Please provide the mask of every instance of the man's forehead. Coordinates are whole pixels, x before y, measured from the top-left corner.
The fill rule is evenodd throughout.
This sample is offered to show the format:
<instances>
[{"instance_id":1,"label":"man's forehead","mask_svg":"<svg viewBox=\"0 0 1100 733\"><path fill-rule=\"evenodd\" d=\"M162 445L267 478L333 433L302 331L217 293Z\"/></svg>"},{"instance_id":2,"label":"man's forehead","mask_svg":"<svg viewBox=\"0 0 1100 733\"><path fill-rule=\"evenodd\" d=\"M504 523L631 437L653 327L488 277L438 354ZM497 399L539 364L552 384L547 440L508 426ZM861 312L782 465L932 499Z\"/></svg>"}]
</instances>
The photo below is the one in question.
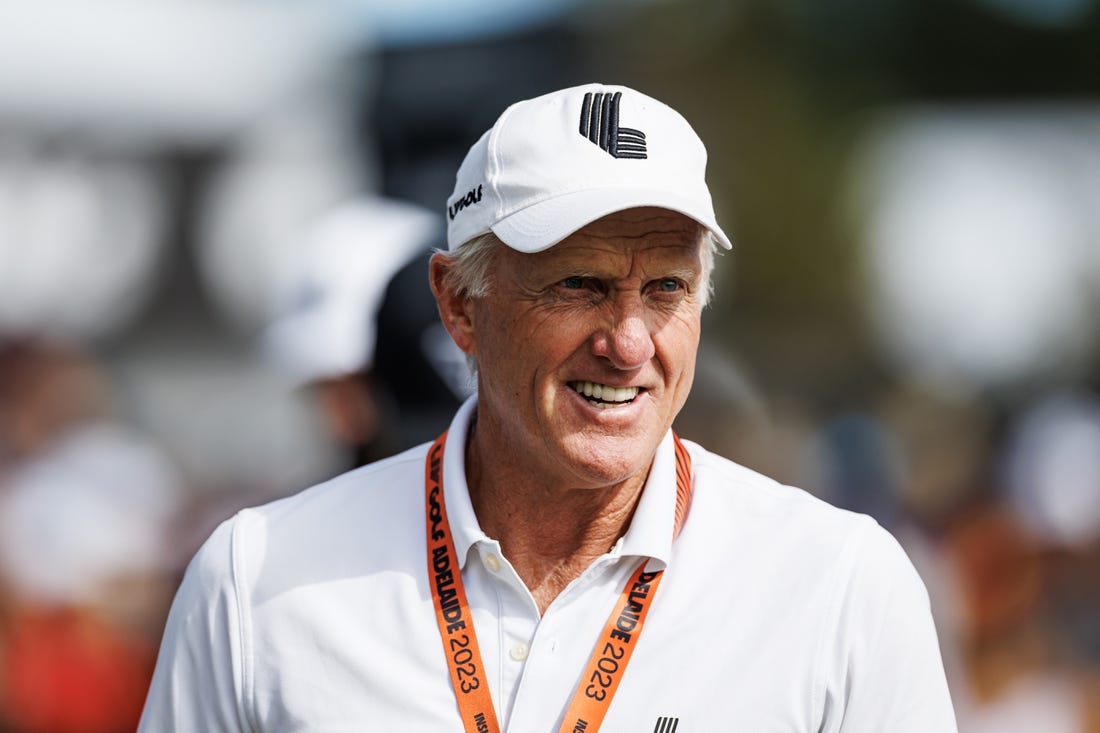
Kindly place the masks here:
<instances>
[{"instance_id":1,"label":"man's forehead","mask_svg":"<svg viewBox=\"0 0 1100 733\"><path fill-rule=\"evenodd\" d=\"M701 269L703 240L699 234L688 232L659 231L638 237L610 236L577 236L569 238L548 250L533 254L516 254L516 259L523 271L533 274L539 273L556 277L566 273L614 276L623 275L637 267L641 267L643 272L666 270L685 272Z\"/></svg>"},{"instance_id":2,"label":"man's forehead","mask_svg":"<svg viewBox=\"0 0 1100 733\"><path fill-rule=\"evenodd\" d=\"M697 221L676 211L653 207L638 207L614 212L595 220L566 238L562 243L579 238L638 238L666 240L674 242L679 239L686 244L697 243L704 228Z\"/></svg>"}]
</instances>

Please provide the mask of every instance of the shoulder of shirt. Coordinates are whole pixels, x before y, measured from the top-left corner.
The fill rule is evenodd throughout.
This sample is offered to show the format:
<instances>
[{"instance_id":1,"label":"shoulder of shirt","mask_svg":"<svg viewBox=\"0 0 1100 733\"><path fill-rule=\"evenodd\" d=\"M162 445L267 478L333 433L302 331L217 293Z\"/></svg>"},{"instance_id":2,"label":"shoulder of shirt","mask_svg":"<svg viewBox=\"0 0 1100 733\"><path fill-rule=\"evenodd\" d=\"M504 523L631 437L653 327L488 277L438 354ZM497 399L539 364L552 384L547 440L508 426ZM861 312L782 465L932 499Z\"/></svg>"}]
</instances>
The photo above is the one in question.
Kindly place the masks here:
<instances>
[{"instance_id":1,"label":"shoulder of shirt","mask_svg":"<svg viewBox=\"0 0 1100 733\"><path fill-rule=\"evenodd\" d=\"M209 537L193 558L191 572L199 576L195 579L203 586L224 582L227 576L239 575L268 551L281 550L290 553L301 548L311 555L320 553L339 538L377 535L368 525L384 528L402 508L418 506L422 496L423 466L429 442L390 457L344 473L305 489L293 495L241 510L222 522Z\"/></svg>"},{"instance_id":2,"label":"shoulder of shirt","mask_svg":"<svg viewBox=\"0 0 1100 733\"><path fill-rule=\"evenodd\" d=\"M684 440L691 454L697 499L707 496L707 505L716 508L711 514L724 513L726 521L752 526L754 532L766 533L772 530L788 538L799 537L798 543L805 547L832 548L839 552L845 546L897 546L895 538L872 517L835 506L800 488L783 484L767 476L712 452L693 442Z\"/></svg>"},{"instance_id":3,"label":"shoulder of shirt","mask_svg":"<svg viewBox=\"0 0 1100 733\"><path fill-rule=\"evenodd\" d=\"M871 516L835 507L801 489L788 486L706 450L685 440L691 454L696 493L684 529L684 537L691 533L693 545L710 556L767 558L768 573L797 580L803 587L820 586L834 617L852 604L863 607L884 603L886 598L899 593L910 600L914 614L928 607L927 592L909 557L895 537Z\"/></svg>"}]
</instances>

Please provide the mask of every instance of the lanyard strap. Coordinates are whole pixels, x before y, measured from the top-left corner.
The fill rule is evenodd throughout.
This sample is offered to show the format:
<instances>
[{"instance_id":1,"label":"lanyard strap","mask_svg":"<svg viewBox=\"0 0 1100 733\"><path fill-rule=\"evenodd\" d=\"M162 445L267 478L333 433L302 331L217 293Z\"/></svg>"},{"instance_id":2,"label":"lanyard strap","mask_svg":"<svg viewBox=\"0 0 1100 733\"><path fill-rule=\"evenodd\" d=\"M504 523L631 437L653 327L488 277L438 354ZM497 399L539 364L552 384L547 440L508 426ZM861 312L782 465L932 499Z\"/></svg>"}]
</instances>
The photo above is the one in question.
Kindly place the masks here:
<instances>
[{"instance_id":1,"label":"lanyard strap","mask_svg":"<svg viewBox=\"0 0 1100 733\"><path fill-rule=\"evenodd\" d=\"M460 715L467 733L501 733L496 715L464 587L444 502L442 476L442 463L447 434L443 432L429 449L425 463L427 557L428 577L442 643ZM599 637L564 718L559 733L596 733L604 719L637 643L664 570L648 572L644 561L627 581ZM674 537L679 535L693 492L690 454L674 433L677 484Z\"/></svg>"}]
</instances>

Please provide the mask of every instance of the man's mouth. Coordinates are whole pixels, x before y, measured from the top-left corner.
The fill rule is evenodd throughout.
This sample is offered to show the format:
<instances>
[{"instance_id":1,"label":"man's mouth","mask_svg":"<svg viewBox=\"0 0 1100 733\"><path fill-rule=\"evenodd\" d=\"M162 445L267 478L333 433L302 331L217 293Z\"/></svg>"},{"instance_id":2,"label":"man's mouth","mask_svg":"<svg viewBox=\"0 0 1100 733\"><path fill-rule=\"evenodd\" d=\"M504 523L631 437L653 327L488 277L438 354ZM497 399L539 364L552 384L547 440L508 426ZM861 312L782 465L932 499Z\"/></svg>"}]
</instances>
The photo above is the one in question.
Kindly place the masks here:
<instances>
[{"instance_id":1,"label":"man's mouth","mask_svg":"<svg viewBox=\"0 0 1100 733\"><path fill-rule=\"evenodd\" d=\"M573 381L568 383L571 388L586 398L590 404L602 409L629 404L636 398L640 391L640 387L616 387L585 381Z\"/></svg>"}]
</instances>

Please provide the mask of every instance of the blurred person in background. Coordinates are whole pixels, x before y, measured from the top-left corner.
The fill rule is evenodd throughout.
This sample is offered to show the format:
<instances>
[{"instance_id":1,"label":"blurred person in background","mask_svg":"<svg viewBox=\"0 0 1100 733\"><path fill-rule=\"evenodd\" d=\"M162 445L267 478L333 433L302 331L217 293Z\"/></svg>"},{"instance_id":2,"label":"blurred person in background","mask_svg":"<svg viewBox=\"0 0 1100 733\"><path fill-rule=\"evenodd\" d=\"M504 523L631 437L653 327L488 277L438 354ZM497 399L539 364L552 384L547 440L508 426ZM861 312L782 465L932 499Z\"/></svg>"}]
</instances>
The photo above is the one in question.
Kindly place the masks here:
<instances>
[{"instance_id":1,"label":"blurred person in background","mask_svg":"<svg viewBox=\"0 0 1100 733\"><path fill-rule=\"evenodd\" d=\"M1095 691L1096 573L1088 560L1095 557L1100 499L1100 413L1093 398L1042 397L1036 406L997 413L997 402L970 393L902 382L889 389L875 413L889 429L899 451L900 509L893 528L929 586L960 730L1009 732L1038 730L1089 733L1100 730Z\"/></svg>"},{"instance_id":2,"label":"blurred person in background","mask_svg":"<svg viewBox=\"0 0 1100 733\"><path fill-rule=\"evenodd\" d=\"M446 427L454 410L469 393L463 356L440 325L427 277L428 257L442 235L443 222L434 213L415 205L379 197L362 196L338 206L319 218L302 240L300 266L283 310L264 334L264 352L282 372L316 398L331 438L348 452L348 467L360 466L425 441Z\"/></svg>"},{"instance_id":3,"label":"blurred person in background","mask_svg":"<svg viewBox=\"0 0 1100 733\"><path fill-rule=\"evenodd\" d=\"M179 480L164 454L112 419L107 383L96 360L79 348L26 337L0 343L0 562L0 729L17 733L120 733L135 727L154 661L156 640L173 588L170 530L181 501Z\"/></svg>"},{"instance_id":4,"label":"blurred person in background","mask_svg":"<svg viewBox=\"0 0 1100 733\"><path fill-rule=\"evenodd\" d=\"M108 407L103 376L89 357L78 349L32 337L5 337L0 334L0 477L21 462L44 452L59 436L72 427L102 416Z\"/></svg>"},{"instance_id":5,"label":"blurred person in background","mask_svg":"<svg viewBox=\"0 0 1100 733\"><path fill-rule=\"evenodd\" d=\"M989 502L958 518L945 541L946 558L959 586L958 628L960 675L955 693L961 729L973 733L1024 733L1041 730L1045 733L1087 733L1096 729L1090 715L1085 688L1068 667L1058 662L1057 630L1050 628L1042 598L1049 587L1048 564L1041 547L1007 506Z\"/></svg>"},{"instance_id":6,"label":"blurred person in background","mask_svg":"<svg viewBox=\"0 0 1100 733\"><path fill-rule=\"evenodd\" d=\"M193 560L173 605L140 729L146 731L281 730L297 727L424 729L596 731L606 719L608 730L771 728L812 731L955 731L955 724L924 586L895 540L869 517L838 510L677 438L670 429L691 388L715 248L731 246L716 221L704 174L706 152L681 115L633 89L592 84L511 105L466 155L448 203L448 251L432 257L430 276L443 324L476 368L478 389L436 441L339 477L289 499L240 513L219 527Z\"/></svg>"}]
</instances>

